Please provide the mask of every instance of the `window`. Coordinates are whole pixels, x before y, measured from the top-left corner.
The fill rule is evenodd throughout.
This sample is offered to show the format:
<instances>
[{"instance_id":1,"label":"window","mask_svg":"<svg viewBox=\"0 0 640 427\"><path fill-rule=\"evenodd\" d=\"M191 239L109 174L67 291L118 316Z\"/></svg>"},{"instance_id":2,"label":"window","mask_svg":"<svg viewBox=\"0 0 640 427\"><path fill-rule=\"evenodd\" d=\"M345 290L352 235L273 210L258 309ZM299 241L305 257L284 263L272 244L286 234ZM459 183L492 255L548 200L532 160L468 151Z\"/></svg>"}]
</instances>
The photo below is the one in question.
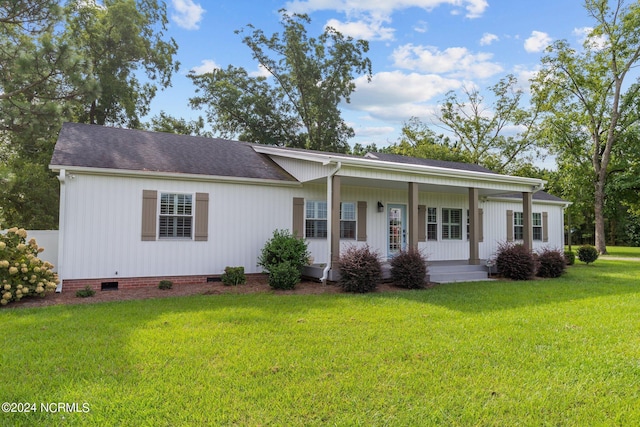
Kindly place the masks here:
<instances>
[{"instance_id":1,"label":"window","mask_svg":"<svg viewBox=\"0 0 640 427\"><path fill-rule=\"evenodd\" d=\"M305 235L308 238L327 238L327 203L323 201L306 201L306 208Z\"/></svg>"},{"instance_id":2,"label":"window","mask_svg":"<svg viewBox=\"0 0 640 427\"><path fill-rule=\"evenodd\" d=\"M345 202L341 203L340 216L340 238L347 239L356 239L356 207L355 203L351 202Z\"/></svg>"},{"instance_id":3,"label":"window","mask_svg":"<svg viewBox=\"0 0 640 427\"><path fill-rule=\"evenodd\" d=\"M524 240L524 219L523 212L514 212L514 240ZM539 241L543 240L542 213L532 213L533 240L537 240Z\"/></svg>"},{"instance_id":4,"label":"window","mask_svg":"<svg viewBox=\"0 0 640 427\"><path fill-rule=\"evenodd\" d=\"M192 238L193 211L193 198L192 194L161 193L160 204L159 227L159 238Z\"/></svg>"},{"instance_id":5,"label":"window","mask_svg":"<svg viewBox=\"0 0 640 427\"><path fill-rule=\"evenodd\" d=\"M442 239L447 240L462 240L462 209L442 208Z\"/></svg>"},{"instance_id":6,"label":"window","mask_svg":"<svg viewBox=\"0 0 640 427\"><path fill-rule=\"evenodd\" d=\"M324 201L306 201L306 208L305 235L308 238L327 238L327 203ZM356 239L356 204L352 202L341 203L340 210L340 238L347 239Z\"/></svg>"},{"instance_id":7,"label":"window","mask_svg":"<svg viewBox=\"0 0 640 427\"><path fill-rule=\"evenodd\" d=\"M522 212L514 212L514 239L517 240L523 240L524 238L524 220L523 222L524 217Z\"/></svg>"},{"instance_id":8,"label":"window","mask_svg":"<svg viewBox=\"0 0 640 427\"><path fill-rule=\"evenodd\" d=\"M437 241L437 208L428 207L427 210L427 240L433 241Z\"/></svg>"},{"instance_id":9,"label":"window","mask_svg":"<svg viewBox=\"0 0 640 427\"><path fill-rule=\"evenodd\" d=\"M533 240L539 240L539 241L543 240L542 221L542 214L540 213L533 213L532 215L533 233Z\"/></svg>"}]
</instances>

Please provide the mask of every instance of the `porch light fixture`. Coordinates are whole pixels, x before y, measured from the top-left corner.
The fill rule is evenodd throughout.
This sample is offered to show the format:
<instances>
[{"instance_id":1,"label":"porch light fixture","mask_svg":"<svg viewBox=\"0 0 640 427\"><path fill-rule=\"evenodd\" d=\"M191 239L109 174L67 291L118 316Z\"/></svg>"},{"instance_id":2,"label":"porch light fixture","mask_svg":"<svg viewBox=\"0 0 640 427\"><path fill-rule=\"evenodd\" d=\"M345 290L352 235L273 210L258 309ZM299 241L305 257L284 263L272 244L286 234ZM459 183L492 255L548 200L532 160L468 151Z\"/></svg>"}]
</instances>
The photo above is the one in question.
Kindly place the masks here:
<instances>
[{"instance_id":1,"label":"porch light fixture","mask_svg":"<svg viewBox=\"0 0 640 427\"><path fill-rule=\"evenodd\" d=\"M379 202L378 200L377 205L378 212L384 212L384 206L380 200Z\"/></svg>"}]
</instances>

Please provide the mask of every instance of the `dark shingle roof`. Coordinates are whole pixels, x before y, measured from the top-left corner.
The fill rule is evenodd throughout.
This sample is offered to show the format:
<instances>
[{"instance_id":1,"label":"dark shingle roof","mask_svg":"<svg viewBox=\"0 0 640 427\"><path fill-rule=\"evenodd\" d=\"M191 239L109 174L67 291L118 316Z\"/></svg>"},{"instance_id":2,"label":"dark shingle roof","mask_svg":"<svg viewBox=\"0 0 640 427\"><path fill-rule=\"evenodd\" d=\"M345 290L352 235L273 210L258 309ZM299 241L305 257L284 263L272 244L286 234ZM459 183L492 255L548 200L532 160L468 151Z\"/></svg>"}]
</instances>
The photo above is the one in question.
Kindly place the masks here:
<instances>
[{"instance_id":1,"label":"dark shingle roof","mask_svg":"<svg viewBox=\"0 0 640 427\"><path fill-rule=\"evenodd\" d=\"M367 153L366 157L383 161L427 166L432 167L436 167L476 172L495 174L494 172L481 166L474 164L457 162L411 157L402 155L382 153L375 152Z\"/></svg>"},{"instance_id":2,"label":"dark shingle roof","mask_svg":"<svg viewBox=\"0 0 640 427\"><path fill-rule=\"evenodd\" d=\"M248 143L220 139L191 136L72 123L64 123L58 137L51 162L51 166L70 167L80 167L160 172L250 178L290 181L296 180L267 156L255 152Z\"/></svg>"}]
</instances>

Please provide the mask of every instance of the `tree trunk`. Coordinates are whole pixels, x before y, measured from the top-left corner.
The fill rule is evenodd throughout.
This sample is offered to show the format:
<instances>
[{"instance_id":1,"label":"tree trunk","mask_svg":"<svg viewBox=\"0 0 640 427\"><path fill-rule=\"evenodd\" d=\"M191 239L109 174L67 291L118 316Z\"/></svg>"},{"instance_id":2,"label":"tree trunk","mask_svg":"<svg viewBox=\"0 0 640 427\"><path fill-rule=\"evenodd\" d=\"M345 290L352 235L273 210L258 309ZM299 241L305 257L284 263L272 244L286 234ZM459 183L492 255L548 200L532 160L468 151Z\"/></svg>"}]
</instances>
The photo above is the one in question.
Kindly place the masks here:
<instances>
[{"instance_id":1,"label":"tree trunk","mask_svg":"<svg viewBox=\"0 0 640 427\"><path fill-rule=\"evenodd\" d=\"M595 220L595 246L600 254L606 254L605 226L604 209L605 200L604 183L599 178L595 184L595 202L594 206Z\"/></svg>"}]
</instances>

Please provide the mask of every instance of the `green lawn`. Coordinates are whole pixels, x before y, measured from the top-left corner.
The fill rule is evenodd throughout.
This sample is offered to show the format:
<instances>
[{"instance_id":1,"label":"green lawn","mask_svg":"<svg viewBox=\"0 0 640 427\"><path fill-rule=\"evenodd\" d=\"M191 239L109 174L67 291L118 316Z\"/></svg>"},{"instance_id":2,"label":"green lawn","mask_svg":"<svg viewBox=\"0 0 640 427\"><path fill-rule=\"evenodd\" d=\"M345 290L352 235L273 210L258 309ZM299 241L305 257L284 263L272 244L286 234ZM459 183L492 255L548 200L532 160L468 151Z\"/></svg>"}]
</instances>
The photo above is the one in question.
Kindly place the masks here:
<instances>
[{"instance_id":1,"label":"green lawn","mask_svg":"<svg viewBox=\"0 0 640 427\"><path fill-rule=\"evenodd\" d=\"M599 259L594 265L574 265L562 279L525 282L493 282L450 284L427 290L367 295L215 295L87 305L1 310L0 397L1 402L36 402L37 413L0 413L0 426L63 425L183 426L192 425L435 425L532 426L636 425L640 424L640 263ZM40 403L77 403L79 413L41 411Z\"/></svg>"}]
</instances>

